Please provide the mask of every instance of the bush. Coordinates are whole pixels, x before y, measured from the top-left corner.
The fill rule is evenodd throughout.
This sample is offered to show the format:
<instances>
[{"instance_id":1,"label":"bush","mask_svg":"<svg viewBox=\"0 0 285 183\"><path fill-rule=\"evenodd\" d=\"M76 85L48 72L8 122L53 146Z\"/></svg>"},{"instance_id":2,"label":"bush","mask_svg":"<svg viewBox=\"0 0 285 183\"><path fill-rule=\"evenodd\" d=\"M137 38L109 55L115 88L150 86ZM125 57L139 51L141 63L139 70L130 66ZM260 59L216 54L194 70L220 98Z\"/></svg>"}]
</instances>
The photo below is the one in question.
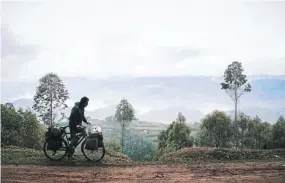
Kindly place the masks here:
<instances>
[{"instance_id":1,"label":"bush","mask_svg":"<svg viewBox=\"0 0 285 183\"><path fill-rule=\"evenodd\" d=\"M242 151L238 150L230 149L218 148L214 148L201 147L197 148L187 148L180 150L179 151L167 154L162 157L161 156L161 160L166 161L170 161L174 162L176 161L180 162L180 161L184 162L207 161L222 161L251 160L285 160L285 149L262 150L257 150L247 149Z\"/></svg>"},{"instance_id":2,"label":"bush","mask_svg":"<svg viewBox=\"0 0 285 183\"><path fill-rule=\"evenodd\" d=\"M148 160L152 160L155 154L155 144L149 140L146 136L142 135L135 134L132 130L129 130L125 136L129 138L125 139L124 153L128 155L131 158L135 160L143 161Z\"/></svg>"}]
</instances>

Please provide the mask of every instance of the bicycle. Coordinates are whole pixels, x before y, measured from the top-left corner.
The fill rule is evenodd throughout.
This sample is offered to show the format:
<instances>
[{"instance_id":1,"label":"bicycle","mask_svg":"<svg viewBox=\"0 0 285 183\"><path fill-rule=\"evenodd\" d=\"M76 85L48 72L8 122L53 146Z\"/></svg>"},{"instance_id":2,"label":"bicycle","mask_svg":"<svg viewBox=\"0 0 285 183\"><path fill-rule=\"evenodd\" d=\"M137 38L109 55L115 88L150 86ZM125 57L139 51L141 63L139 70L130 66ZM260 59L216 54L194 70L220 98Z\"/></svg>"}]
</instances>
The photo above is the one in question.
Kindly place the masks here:
<instances>
[{"instance_id":1,"label":"bicycle","mask_svg":"<svg viewBox=\"0 0 285 183\"><path fill-rule=\"evenodd\" d=\"M80 127L84 128L81 130L85 132L83 133L76 133L76 143L72 146L73 152L77 146L81 143L81 151L85 158L90 161L100 162L104 157L105 155L105 149L104 145L103 140L98 140L98 150L93 150L89 150L85 149L86 143L86 137L87 139L88 135L86 132L86 127L82 126ZM59 127L60 134L57 140L58 145L59 143L59 148L51 150L53 152L52 156L53 156L59 152L63 152L63 155L58 158L54 158L48 155L48 144L49 140L54 140L49 138L55 138L53 137L46 137L43 148L44 154L46 157L52 161L58 161L62 160L65 156L67 156L70 146L71 142L71 137L66 136L71 133L66 133L66 129L70 127L69 126L65 126L63 127ZM98 159L94 159L90 157L89 158L88 152L92 151L93 154L94 151L98 152L99 150L100 148L102 152Z\"/></svg>"}]
</instances>

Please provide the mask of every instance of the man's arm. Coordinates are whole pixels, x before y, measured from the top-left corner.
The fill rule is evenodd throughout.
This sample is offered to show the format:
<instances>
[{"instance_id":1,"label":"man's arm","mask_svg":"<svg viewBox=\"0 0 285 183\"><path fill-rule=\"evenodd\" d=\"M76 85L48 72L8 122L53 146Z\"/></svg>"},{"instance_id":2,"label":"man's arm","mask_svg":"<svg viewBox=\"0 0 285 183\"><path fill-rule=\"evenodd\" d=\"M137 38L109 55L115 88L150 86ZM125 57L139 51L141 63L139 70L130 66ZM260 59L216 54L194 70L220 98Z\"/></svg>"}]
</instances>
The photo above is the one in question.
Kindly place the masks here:
<instances>
[{"instance_id":1,"label":"man's arm","mask_svg":"<svg viewBox=\"0 0 285 183\"><path fill-rule=\"evenodd\" d=\"M88 125L90 125L89 121L88 123L87 120L84 113L85 113L83 109L83 122L87 124Z\"/></svg>"},{"instance_id":2,"label":"man's arm","mask_svg":"<svg viewBox=\"0 0 285 183\"><path fill-rule=\"evenodd\" d=\"M76 107L73 107L71 111L70 118L69 119L72 123L73 125L77 125L78 119L79 121L79 114L80 116L79 111L80 110Z\"/></svg>"},{"instance_id":3,"label":"man's arm","mask_svg":"<svg viewBox=\"0 0 285 183\"><path fill-rule=\"evenodd\" d=\"M83 116L83 122L86 123L87 123L87 118L86 120L85 116Z\"/></svg>"}]
</instances>

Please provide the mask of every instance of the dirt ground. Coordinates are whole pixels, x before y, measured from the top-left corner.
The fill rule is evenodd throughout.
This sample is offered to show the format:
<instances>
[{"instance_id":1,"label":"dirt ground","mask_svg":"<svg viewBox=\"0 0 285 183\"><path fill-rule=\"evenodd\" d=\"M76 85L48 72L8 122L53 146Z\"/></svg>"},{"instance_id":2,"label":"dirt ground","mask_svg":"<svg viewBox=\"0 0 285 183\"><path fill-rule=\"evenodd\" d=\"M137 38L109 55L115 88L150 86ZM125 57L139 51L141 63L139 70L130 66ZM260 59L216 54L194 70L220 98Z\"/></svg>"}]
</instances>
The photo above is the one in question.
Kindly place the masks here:
<instances>
[{"instance_id":1,"label":"dirt ground","mask_svg":"<svg viewBox=\"0 0 285 183\"><path fill-rule=\"evenodd\" d=\"M270 163L230 163L183 165L145 165L123 166L81 166L70 167L66 166L47 166L25 165L2 165L1 169L1 181L5 183L66 183L70 182L79 183L107 182L111 183L120 182L127 183L144 182L167 183L181 182L202 183L253 183L285 183L285 162L274 162Z\"/></svg>"}]
</instances>

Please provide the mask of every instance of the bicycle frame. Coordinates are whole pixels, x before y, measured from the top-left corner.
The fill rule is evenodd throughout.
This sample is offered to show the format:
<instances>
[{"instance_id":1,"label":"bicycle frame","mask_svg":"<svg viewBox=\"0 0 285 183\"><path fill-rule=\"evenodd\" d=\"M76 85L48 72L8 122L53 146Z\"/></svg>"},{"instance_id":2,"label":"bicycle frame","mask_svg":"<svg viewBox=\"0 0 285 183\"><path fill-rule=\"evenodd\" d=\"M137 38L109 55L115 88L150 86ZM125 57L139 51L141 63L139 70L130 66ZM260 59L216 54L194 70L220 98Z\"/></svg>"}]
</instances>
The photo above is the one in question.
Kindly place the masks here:
<instances>
[{"instance_id":1,"label":"bicycle frame","mask_svg":"<svg viewBox=\"0 0 285 183\"><path fill-rule=\"evenodd\" d=\"M68 143L68 146L70 146L71 138L70 136L68 139L67 135L71 133L67 133L65 129L69 126L61 128L61 138L63 139L65 138ZM74 150L88 135L85 133L84 135L80 137L76 144L73 145ZM78 137L78 134L76 134L76 137Z\"/></svg>"}]
</instances>

